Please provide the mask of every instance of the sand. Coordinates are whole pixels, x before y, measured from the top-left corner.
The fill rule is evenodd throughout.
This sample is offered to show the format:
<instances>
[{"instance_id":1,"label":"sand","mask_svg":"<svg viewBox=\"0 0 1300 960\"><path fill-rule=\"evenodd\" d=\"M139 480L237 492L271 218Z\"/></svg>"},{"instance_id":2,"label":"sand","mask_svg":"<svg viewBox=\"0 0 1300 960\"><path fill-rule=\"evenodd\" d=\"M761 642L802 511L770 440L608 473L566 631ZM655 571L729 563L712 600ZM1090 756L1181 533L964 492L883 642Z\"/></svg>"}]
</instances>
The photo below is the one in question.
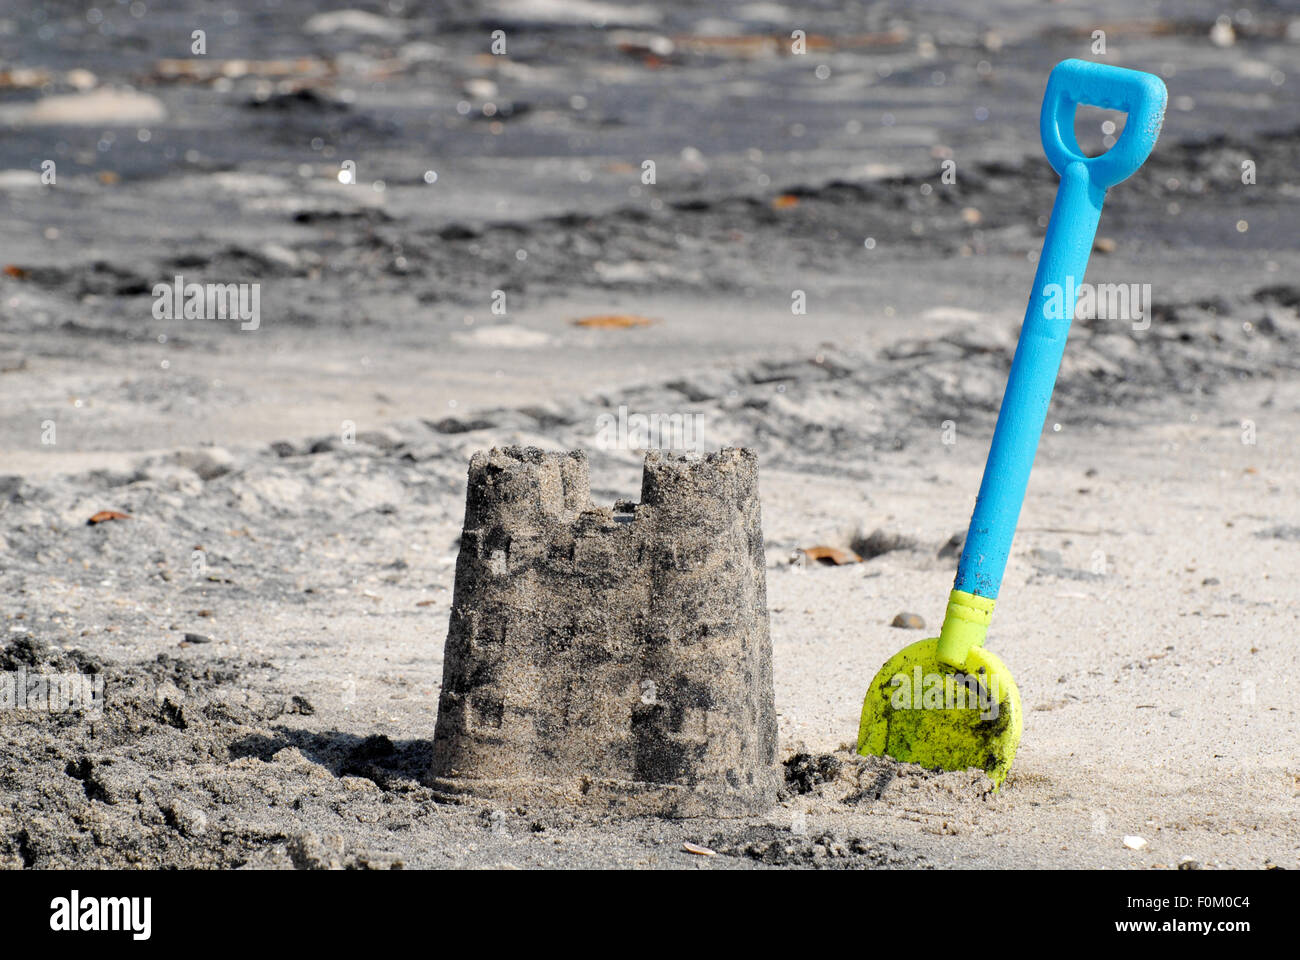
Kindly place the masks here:
<instances>
[{"instance_id":1,"label":"sand","mask_svg":"<svg viewBox=\"0 0 1300 960\"><path fill-rule=\"evenodd\" d=\"M181 79L160 61L181 55L143 21L128 52L43 45L26 19L0 38L0 58L49 73L50 89L8 82L0 191L10 224L1 240L0 395L0 667L94 672L106 678L103 716L0 712L0 863L12 867L1165 867L1300 867L1300 727L1295 706L1300 408L1295 99L1296 49L1282 15L1257 12L1227 48L1207 39L1220 9L1191 3L1170 32L1140 29L1120 2L1085 12L1001 2L974 21L959 5L808 13L808 34L849 37L901 29L904 40L798 58L709 42L720 32L785 36L789 23L756 8L721 27L692 4L639 8L636 23L561 26L552 5L505 4L511 57L486 64L478 15L450 8L303 30L312 5L284 2L272 30L229 27L243 61L316 56L312 83L234 70ZM699 416L702 447L745 446L758 453L783 795L768 815L726 819L613 818L581 810L439 797L427 784L468 464L473 452L510 443L589 451L593 500L636 498L642 451L601 447L598 418L619 409ZM1081 54L1104 12L1114 61L1164 74L1174 104L1155 156L1107 200L1089 280L1152 285L1150 327L1116 319L1076 320L989 639L1022 691L1026 729L1016 764L1000 792L977 772L937 773L851 754L863 692L888 655L937 628L957 560L944 545L966 527L1055 184L1036 142L1037 97L1052 62ZM79 68L108 90L133 84L162 104L145 140L127 116L103 150L103 129L18 123L43 98L86 93ZM151 286L186 279L262 283L262 323L153 319ZM902 545L843 567L790 562L799 547L852 545L877 529ZM678 39L657 65L617 26ZM572 325L586 315L634 315L654 322L612 329ZM56 189L32 180L46 154L59 157ZM890 626L900 612L921 615L926 633ZM359 184L337 182L341 160L357 160ZM641 161L658 158L658 184L640 184ZM938 179L946 155L958 158L958 184ZM807 293L808 313L791 315L793 290ZM101 509L130 516L87 526Z\"/></svg>"}]
</instances>

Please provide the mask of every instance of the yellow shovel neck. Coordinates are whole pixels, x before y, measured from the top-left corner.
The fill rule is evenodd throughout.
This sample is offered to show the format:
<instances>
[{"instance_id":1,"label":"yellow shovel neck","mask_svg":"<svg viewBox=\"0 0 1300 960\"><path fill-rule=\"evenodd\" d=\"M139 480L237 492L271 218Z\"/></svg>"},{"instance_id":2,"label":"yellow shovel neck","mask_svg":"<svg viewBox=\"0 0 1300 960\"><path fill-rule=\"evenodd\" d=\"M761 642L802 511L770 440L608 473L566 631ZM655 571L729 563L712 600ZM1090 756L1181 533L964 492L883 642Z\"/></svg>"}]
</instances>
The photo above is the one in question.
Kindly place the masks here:
<instances>
[{"instance_id":1,"label":"yellow shovel neck","mask_svg":"<svg viewBox=\"0 0 1300 960\"><path fill-rule=\"evenodd\" d=\"M964 668L971 649L983 646L996 600L953 589L950 594L937 648L937 656L940 661L957 668Z\"/></svg>"}]
</instances>

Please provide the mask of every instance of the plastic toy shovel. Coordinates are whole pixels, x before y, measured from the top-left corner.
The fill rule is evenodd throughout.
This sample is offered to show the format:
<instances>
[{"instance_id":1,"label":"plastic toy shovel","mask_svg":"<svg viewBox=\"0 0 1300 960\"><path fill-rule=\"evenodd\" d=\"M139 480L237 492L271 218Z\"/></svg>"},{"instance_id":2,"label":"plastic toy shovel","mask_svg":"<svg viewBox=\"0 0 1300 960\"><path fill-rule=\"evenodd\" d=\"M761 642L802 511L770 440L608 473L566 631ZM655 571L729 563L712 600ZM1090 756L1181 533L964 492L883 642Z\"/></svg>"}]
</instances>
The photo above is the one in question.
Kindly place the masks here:
<instances>
[{"instance_id":1,"label":"plastic toy shovel","mask_svg":"<svg viewBox=\"0 0 1300 960\"><path fill-rule=\"evenodd\" d=\"M991 445L985 471L939 637L911 644L885 663L867 689L857 743L859 754L885 756L944 770L982 768L999 786L1008 774L1022 733L1022 708L1015 682L1001 660L983 648L1074 312L1078 286L1084 276L1107 189L1129 177L1141 166L1157 141L1168 97L1163 82L1151 74L1072 59L1059 63L1049 75L1039 126L1045 152L1060 182ZM1107 153L1089 158L1081 152L1074 133L1074 109L1080 103L1127 112L1126 125L1117 143Z\"/></svg>"}]
</instances>

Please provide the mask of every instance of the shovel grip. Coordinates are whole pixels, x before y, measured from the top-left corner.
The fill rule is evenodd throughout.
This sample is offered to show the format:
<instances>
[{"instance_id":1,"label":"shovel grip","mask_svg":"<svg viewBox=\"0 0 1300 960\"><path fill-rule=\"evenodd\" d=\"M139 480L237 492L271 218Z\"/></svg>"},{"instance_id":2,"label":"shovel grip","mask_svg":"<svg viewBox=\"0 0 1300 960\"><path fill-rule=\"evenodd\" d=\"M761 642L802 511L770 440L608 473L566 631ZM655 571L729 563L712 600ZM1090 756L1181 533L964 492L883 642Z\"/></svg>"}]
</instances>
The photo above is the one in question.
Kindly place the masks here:
<instances>
[{"instance_id":1,"label":"shovel grip","mask_svg":"<svg viewBox=\"0 0 1300 960\"><path fill-rule=\"evenodd\" d=\"M1167 93L1164 83L1153 74L1069 58L1058 64L1050 73L1040 116L1040 135L1047 158L1058 174L1064 176L1066 168L1075 163L1083 164L1093 185L1103 191L1129 177L1144 163L1156 143L1165 113ZM1088 158L1079 147L1074 131L1075 108L1080 104L1127 112L1125 126L1117 142L1106 153Z\"/></svg>"}]
</instances>

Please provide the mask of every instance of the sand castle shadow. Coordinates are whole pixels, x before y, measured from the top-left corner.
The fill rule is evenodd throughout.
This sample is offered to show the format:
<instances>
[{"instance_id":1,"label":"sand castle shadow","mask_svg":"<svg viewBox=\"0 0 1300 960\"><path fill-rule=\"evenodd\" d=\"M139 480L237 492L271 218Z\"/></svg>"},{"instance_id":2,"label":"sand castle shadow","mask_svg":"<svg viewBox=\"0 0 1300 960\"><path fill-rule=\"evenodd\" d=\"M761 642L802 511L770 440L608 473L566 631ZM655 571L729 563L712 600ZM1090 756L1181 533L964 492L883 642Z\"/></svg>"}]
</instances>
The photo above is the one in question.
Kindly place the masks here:
<instances>
[{"instance_id":1,"label":"sand castle shadow","mask_svg":"<svg viewBox=\"0 0 1300 960\"><path fill-rule=\"evenodd\" d=\"M252 757L271 763L280 751L294 747L307 759L324 767L337 777L354 776L370 779L384 790L403 785L419 785L427 775L433 761L433 741L428 739L392 740L384 734L361 735L335 730L311 731L280 726L273 728L272 735L260 734L251 735L229 744L231 760Z\"/></svg>"}]
</instances>

